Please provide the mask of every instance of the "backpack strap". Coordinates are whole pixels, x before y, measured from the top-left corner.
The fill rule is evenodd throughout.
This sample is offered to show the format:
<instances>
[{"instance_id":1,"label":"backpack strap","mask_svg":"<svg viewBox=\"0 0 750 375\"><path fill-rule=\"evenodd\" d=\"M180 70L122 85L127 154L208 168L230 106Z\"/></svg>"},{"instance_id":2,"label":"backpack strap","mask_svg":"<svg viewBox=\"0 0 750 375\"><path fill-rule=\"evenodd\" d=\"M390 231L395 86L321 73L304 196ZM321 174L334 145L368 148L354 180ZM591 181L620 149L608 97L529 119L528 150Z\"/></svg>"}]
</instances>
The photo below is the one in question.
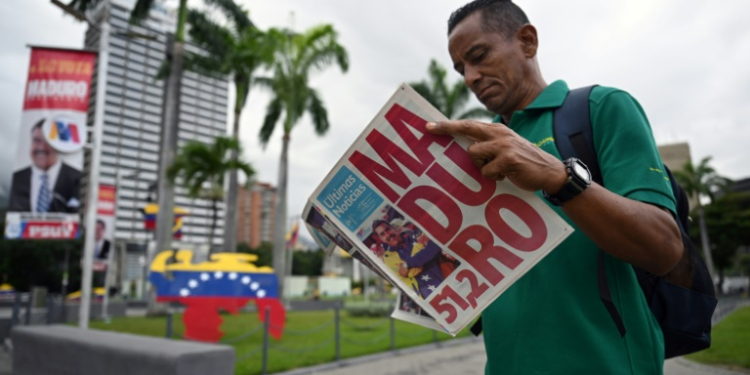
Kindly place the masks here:
<instances>
[{"instance_id":1,"label":"backpack strap","mask_svg":"<svg viewBox=\"0 0 750 375\"><path fill-rule=\"evenodd\" d=\"M603 178L594 146L593 129L590 116L589 98L594 85L571 90L560 107L553 112L553 131L556 146L563 160L573 157L579 158L588 168L592 176L592 180L603 186ZM597 268L597 281L600 298L613 320L621 336L624 337L626 330L622 319L613 302L604 266L604 253L600 250L598 255Z\"/></svg>"},{"instance_id":2,"label":"backpack strap","mask_svg":"<svg viewBox=\"0 0 750 375\"><path fill-rule=\"evenodd\" d=\"M570 90L562 105L555 110L553 116L553 134L555 143L562 160L572 157L577 157L587 166L592 175L592 180L600 184L604 183L602 177L594 145L593 130L590 117L589 98L594 85Z\"/></svg>"}]
</instances>

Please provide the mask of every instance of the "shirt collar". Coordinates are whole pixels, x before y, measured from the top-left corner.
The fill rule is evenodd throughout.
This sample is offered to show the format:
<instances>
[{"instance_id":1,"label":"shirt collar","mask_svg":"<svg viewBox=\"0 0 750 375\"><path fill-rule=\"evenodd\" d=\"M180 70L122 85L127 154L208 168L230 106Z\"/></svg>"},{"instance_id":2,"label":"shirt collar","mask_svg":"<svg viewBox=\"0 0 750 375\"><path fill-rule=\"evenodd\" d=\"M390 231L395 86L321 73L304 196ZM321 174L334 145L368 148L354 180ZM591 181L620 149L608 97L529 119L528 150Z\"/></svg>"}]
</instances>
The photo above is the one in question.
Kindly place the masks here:
<instances>
[{"instance_id":1,"label":"shirt collar","mask_svg":"<svg viewBox=\"0 0 750 375\"><path fill-rule=\"evenodd\" d=\"M556 80L545 88L530 105L523 110L557 108L561 106L569 91L569 88L565 81L561 80Z\"/></svg>"},{"instance_id":2,"label":"shirt collar","mask_svg":"<svg viewBox=\"0 0 750 375\"><path fill-rule=\"evenodd\" d=\"M62 162L58 159L57 162L50 167L46 172L40 169L33 164L31 165L32 169L33 178L39 178L42 174L46 173L48 177L48 182L50 190L52 190L55 182L60 171Z\"/></svg>"},{"instance_id":3,"label":"shirt collar","mask_svg":"<svg viewBox=\"0 0 750 375\"><path fill-rule=\"evenodd\" d=\"M566 82L562 80L558 80L553 82L549 85L535 98L533 102L523 109L517 112L519 112L530 110L551 109L560 107L569 92L569 88ZM498 114L492 122L503 122L503 118Z\"/></svg>"}]
</instances>

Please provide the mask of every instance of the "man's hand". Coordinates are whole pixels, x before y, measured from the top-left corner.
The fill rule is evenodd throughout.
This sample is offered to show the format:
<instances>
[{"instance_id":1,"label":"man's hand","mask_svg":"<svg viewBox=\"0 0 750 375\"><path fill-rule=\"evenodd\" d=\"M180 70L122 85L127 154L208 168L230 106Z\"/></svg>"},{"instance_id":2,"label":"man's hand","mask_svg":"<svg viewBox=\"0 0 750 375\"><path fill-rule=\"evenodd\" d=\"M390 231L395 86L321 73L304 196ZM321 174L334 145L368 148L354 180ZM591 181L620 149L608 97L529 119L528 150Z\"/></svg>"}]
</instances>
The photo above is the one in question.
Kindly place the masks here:
<instances>
[{"instance_id":1,"label":"man's hand","mask_svg":"<svg viewBox=\"0 0 750 375\"><path fill-rule=\"evenodd\" d=\"M434 134L445 134L455 136L463 136L474 142L467 150L475 165L480 169L484 178L501 180L507 177L515 186L528 191L544 190L551 194L557 193L563 186L567 178L564 164L556 158L520 136L503 124L492 124L469 120L454 120L427 124L428 131Z\"/></svg>"}]
</instances>

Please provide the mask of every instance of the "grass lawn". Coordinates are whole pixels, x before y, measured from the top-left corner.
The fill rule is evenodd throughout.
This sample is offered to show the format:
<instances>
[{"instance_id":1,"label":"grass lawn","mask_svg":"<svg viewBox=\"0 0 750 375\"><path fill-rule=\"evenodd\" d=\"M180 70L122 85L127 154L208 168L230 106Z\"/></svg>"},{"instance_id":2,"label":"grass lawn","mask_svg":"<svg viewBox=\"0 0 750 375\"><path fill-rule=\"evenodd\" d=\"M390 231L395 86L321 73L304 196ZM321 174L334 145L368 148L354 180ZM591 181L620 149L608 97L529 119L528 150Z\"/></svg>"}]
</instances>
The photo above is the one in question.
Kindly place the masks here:
<instances>
[{"instance_id":1,"label":"grass lawn","mask_svg":"<svg viewBox=\"0 0 750 375\"><path fill-rule=\"evenodd\" d=\"M269 339L268 368L269 373L335 361L335 340L334 311L330 311L288 312L287 322L282 340ZM222 315L224 321L221 329L225 332L224 341L235 347L237 360L235 374L246 375L260 374L262 366L262 348L263 336L261 326L256 313L235 315ZM340 329L341 338L340 351L342 359L376 353L391 350L389 319L379 318L351 317L342 310ZM130 318L114 318L110 324L102 322L92 322L90 328L160 337L164 337L166 330L166 317L132 317ZM434 340L433 331L416 325L395 320L395 348L402 348L430 343ZM174 333L181 335L184 331L182 317L176 315L174 319ZM437 333L438 340L447 340L453 338L447 334ZM470 335L467 328L458 337ZM252 331L256 332L246 337L242 337Z\"/></svg>"},{"instance_id":2,"label":"grass lawn","mask_svg":"<svg viewBox=\"0 0 750 375\"><path fill-rule=\"evenodd\" d=\"M697 362L714 365L719 365L750 370L750 307L745 307L734 312L718 323L712 330L712 346L708 349L685 357Z\"/></svg>"}]
</instances>

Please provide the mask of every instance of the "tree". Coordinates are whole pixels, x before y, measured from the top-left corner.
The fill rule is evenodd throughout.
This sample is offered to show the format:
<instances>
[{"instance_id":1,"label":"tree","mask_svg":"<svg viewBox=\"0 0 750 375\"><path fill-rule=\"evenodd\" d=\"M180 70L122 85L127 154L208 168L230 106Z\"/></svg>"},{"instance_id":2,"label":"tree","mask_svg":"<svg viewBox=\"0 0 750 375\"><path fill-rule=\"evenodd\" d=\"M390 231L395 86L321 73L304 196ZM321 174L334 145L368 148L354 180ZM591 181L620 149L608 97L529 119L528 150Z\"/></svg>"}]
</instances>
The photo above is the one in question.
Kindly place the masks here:
<instances>
[{"instance_id":1,"label":"tree","mask_svg":"<svg viewBox=\"0 0 750 375\"><path fill-rule=\"evenodd\" d=\"M458 80L450 86L446 81L447 71L437 61L432 59L428 68L428 80L410 83L410 86L442 113L450 119L485 118L491 119L496 115L485 108L475 107L461 112L470 99L471 93L463 80Z\"/></svg>"},{"instance_id":2,"label":"tree","mask_svg":"<svg viewBox=\"0 0 750 375\"><path fill-rule=\"evenodd\" d=\"M711 204L704 207L704 212L706 227L711 235L712 255L718 272L719 280L717 289L721 291L724 280L725 271L733 267L736 259L737 251L740 246L750 244L750 193L730 193L715 199Z\"/></svg>"},{"instance_id":3,"label":"tree","mask_svg":"<svg viewBox=\"0 0 750 375\"><path fill-rule=\"evenodd\" d=\"M34 286L42 286L47 287L50 293L59 293L63 291L62 281L66 266L65 261L66 253L70 254L67 265L69 278L69 284L65 292L69 293L80 289L81 277L82 240L8 240L0 239L0 284L8 283L17 291L29 291Z\"/></svg>"},{"instance_id":4,"label":"tree","mask_svg":"<svg viewBox=\"0 0 750 375\"><path fill-rule=\"evenodd\" d=\"M323 263L326 256L324 251L320 249L313 251L297 251L293 252L293 266L294 274L304 276L321 276L322 274Z\"/></svg>"},{"instance_id":5,"label":"tree","mask_svg":"<svg viewBox=\"0 0 750 375\"><path fill-rule=\"evenodd\" d=\"M285 263L285 240L287 220L287 197L288 153L291 131L305 113L309 113L316 133L323 136L330 127L326 108L318 92L308 84L312 73L320 71L336 63L344 73L348 70L348 53L338 42L338 34L331 25L323 25L309 29L303 33L295 33L290 30L271 29L268 33L276 45L275 60L273 64L273 77L258 78L258 83L271 90L272 97L267 107L267 112L260 133L260 142L266 146L283 114L283 123L282 147L280 159L277 191L278 201L274 225L274 268L280 280L280 295L282 295Z\"/></svg>"},{"instance_id":6,"label":"tree","mask_svg":"<svg viewBox=\"0 0 750 375\"><path fill-rule=\"evenodd\" d=\"M240 243L237 247L237 252L242 253L253 254L258 256L258 260L252 263L258 267L267 266L271 267L273 260L273 244L268 242L263 242L256 248L252 248L246 243Z\"/></svg>"},{"instance_id":7,"label":"tree","mask_svg":"<svg viewBox=\"0 0 750 375\"><path fill-rule=\"evenodd\" d=\"M713 278L715 274L715 269L710 247L709 234L706 228L704 208L699 199L703 196L708 197L712 202L717 191L725 189L728 184L729 180L718 175L714 169L709 165L711 158L710 156L702 159L697 168L690 160L684 165L682 170L674 171L674 177L684 190L689 197L697 197L697 209L702 247L709 272Z\"/></svg>"},{"instance_id":8,"label":"tree","mask_svg":"<svg viewBox=\"0 0 750 375\"><path fill-rule=\"evenodd\" d=\"M206 1L223 13L229 21L229 27L222 26L211 20L205 13L195 10L189 9L187 19L191 27L189 34L193 43L208 53L207 55L191 53L186 54L185 69L208 75L230 75L236 89L236 95L234 105L234 117L232 136L239 139L239 126L241 113L247 101L250 89L254 82L254 76L257 69L272 63L274 50L265 33L255 27L249 18L247 12L231 0L214 1ZM238 172L235 168L229 175L228 192L226 201L224 246L227 251L236 251L238 176ZM237 160L238 154L234 150L230 153L232 160Z\"/></svg>"},{"instance_id":9,"label":"tree","mask_svg":"<svg viewBox=\"0 0 750 375\"><path fill-rule=\"evenodd\" d=\"M238 159L231 158L230 153L241 155L242 151L240 143L236 138L218 137L211 146L197 141L190 142L182 148L167 172L168 179L173 185L178 177L182 177L182 182L188 190L188 195L193 198L201 197L212 201L212 222L209 237L209 254L213 249L213 241L217 218L217 205L224 197L224 176L233 170L240 170L250 177L255 173L250 165Z\"/></svg>"}]
</instances>

